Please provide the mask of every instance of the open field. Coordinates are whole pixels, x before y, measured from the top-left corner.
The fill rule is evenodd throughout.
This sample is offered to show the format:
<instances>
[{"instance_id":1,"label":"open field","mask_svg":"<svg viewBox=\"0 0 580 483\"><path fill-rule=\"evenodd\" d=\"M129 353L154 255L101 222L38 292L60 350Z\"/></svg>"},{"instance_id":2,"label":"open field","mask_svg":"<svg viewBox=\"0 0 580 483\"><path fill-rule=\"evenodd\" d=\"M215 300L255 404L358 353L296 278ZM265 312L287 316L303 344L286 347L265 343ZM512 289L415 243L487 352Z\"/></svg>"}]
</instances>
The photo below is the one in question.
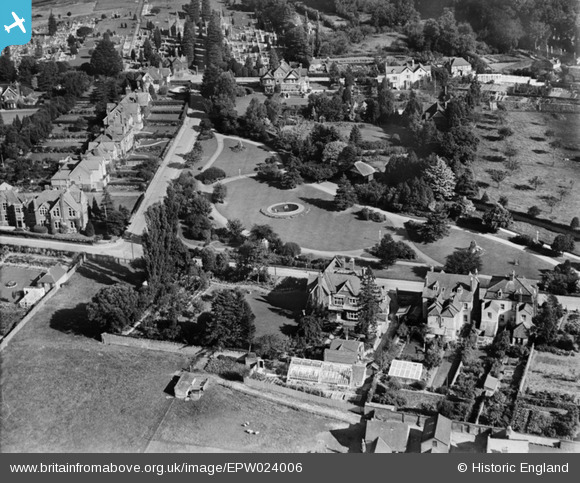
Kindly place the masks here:
<instances>
[{"instance_id":1,"label":"open field","mask_svg":"<svg viewBox=\"0 0 580 483\"><path fill-rule=\"evenodd\" d=\"M538 280L541 276L541 270L552 269L551 265L539 259L534 255L526 251L521 251L517 249L488 239L475 233L468 233L460 230L452 229L449 236L436 242L427 244L414 242L421 252L444 264L446 257L452 253L458 248L467 248L473 239L484 251L482 255L482 268L481 273L489 275L503 275L515 270L519 275ZM516 259L519 265L513 264Z\"/></svg>"},{"instance_id":2,"label":"open field","mask_svg":"<svg viewBox=\"0 0 580 483\"><path fill-rule=\"evenodd\" d=\"M200 401L194 403L168 399L165 391L174 374L187 365L187 359L180 355L123 347L103 345L93 338L98 332L86 324L85 305L101 287L122 280L135 280L131 272L116 265L98 265L88 261L55 296L47 306L24 327L2 354L1 388L2 452L143 452L150 445L151 451L211 451L217 448L260 452L326 450L326 444L345 451L354 440L345 424L235 392L217 385L211 387ZM248 435L240 424L249 420L260 435Z\"/></svg>"},{"instance_id":3,"label":"open field","mask_svg":"<svg viewBox=\"0 0 580 483\"><path fill-rule=\"evenodd\" d=\"M312 451L325 452L327 446L346 452L351 444L356 443L347 424L293 409L226 388L213 383L199 401L186 401L173 400L150 446L149 451L158 452L170 452L181 451L196 452L215 451L219 449L249 452L305 452ZM258 436L247 434L243 425L246 422L250 422L249 428L259 432Z\"/></svg>"},{"instance_id":4,"label":"open field","mask_svg":"<svg viewBox=\"0 0 580 483\"><path fill-rule=\"evenodd\" d=\"M304 185L292 190L282 190L260 182L252 178L248 178L227 183L228 193L225 203L217 206L219 212L229 219L240 219L248 229L255 224L269 224L281 237L284 241L293 241L303 247L322 250L354 250L372 246L377 243L380 229L384 233L386 224L359 220L352 210L341 212L333 211L333 197L310 186ZM297 202L303 204L308 212L293 219L278 219L267 217L259 210L279 202Z\"/></svg>"},{"instance_id":5,"label":"open field","mask_svg":"<svg viewBox=\"0 0 580 483\"><path fill-rule=\"evenodd\" d=\"M238 145L238 141L227 137L224 141L224 147L222 152L212 166L223 169L228 177L254 173L258 164L262 163L268 158L272 156L276 156L276 154L270 152L266 146L258 146L248 143L243 143L245 149L236 153L231 149Z\"/></svg>"},{"instance_id":6,"label":"open field","mask_svg":"<svg viewBox=\"0 0 580 483\"><path fill-rule=\"evenodd\" d=\"M13 294L18 294L22 291L24 287L29 286L44 272L41 269L21 267L6 265L0 267L0 300L11 302L17 301L13 298ZM17 283L15 287L7 287L6 284L12 281Z\"/></svg>"},{"instance_id":7,"label":"open field","mask_svg":"<svg viewBox=\"0 0 580 483\"><path fill-rule=\"evenodd\" d=\"M555 393L572 395L578 397L580 393L580 359L577 357L563 356L547 353L539 352L535 352L528 376L525 389L533 392L540 391L546 391Z\"/></svg>"},{"instance_id":8,"label":"open field","mask_svg":"<svg viewBox=\"0 0 580 483\"><path fill-rule=\"evenodd\" d=\"M174 372L182 368L187 361L182 356L103 345L93 338L97 332L86 322L85 305L96 292L105 285L134 278L128 269L115 265L98 265L88 261L38 314L21 331L2 354L1 388L2 452L103 452L142 451L153 433L155 423L160 420L169 403L163 393Z\"/></svg>"},{"instance_id":9,"label":"open field","mask_svg":"<svg viewBox=\"0 0 580 483\"><path fill-rule=\"evenodd\" d=\"M275 290L266 295L266 294L256 291L251 293L245 297L255 315L256 337L273 334L282 335L292 335L296 325L295 318L306 305L306 291L281 292Z\"/></svg>"},{"instance_id":10,"label":"open field","mask_svg":"<svg viewBox=\"0 0 580 483\"><path fill-rule=\"evenodd\" d=\"M560 114L556 116L548 113L508 111L505 126L510 127L515 133L506 140L499 140L497 130L501 125L489 120L476 124L476 134L480 140L478 159L474 164L475 175L482 189L496 202L501 194L509 198L509 208L525 212L532 206L538 206L542 211L539 217L551 219L568 225L572 218L577 215L580 204L580 190L571 182L580 180L580 144L577 139L580 126L580 114ZM494 169L505 170L503 160L508 146L514 147L517 154L512 158L521 164L521 169L509 177L498 186L491 180L489 171ZM569 189L564 199L552 209L545 201L551 196L559 198L561 189ZM535 190L528 182L536 175L545 183ZM561 141L563 148L555 148L549 144L557 139ZM548 129L554 132L553 136L546 136Z\"/></svg>"}]
</instances>

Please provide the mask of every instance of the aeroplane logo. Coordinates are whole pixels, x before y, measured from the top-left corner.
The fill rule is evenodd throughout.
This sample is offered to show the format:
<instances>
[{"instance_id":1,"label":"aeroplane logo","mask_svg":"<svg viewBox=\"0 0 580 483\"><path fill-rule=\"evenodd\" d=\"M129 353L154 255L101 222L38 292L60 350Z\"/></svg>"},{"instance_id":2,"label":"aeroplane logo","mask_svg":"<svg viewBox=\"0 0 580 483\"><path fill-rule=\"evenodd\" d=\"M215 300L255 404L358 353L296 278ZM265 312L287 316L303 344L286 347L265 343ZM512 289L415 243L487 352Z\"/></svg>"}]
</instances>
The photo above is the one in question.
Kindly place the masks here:
<instances>
[{"instance_id":1,"label":"aeroplane logo","mask_svg":"<svg viewBox=\"0 0 580 483\"><path fill-rule=\"evenodd\" d=\"M24 25L25 19L21 18L19 18L15 12L12 12L12 16L14 17L14 23L8 26L6 24L4 27L7 33L11 33L10 32L13 28L18 27L22 30L23 33L27 33L26 32Z\"/></svg>"},{"instance_id":2,"label":"aeroplane logo","mask_svg":"<svg viewBox=\"0 0 580 483\"><path fill-rule=\"evenodd\" d=\"M32 28L31 17L31 0L20 0L16 1L0 0L0 26L4 26L0 30L0 53L5 47L13 45L23 45L29 43L31 39Z\"/></svg>"}]
</instances>

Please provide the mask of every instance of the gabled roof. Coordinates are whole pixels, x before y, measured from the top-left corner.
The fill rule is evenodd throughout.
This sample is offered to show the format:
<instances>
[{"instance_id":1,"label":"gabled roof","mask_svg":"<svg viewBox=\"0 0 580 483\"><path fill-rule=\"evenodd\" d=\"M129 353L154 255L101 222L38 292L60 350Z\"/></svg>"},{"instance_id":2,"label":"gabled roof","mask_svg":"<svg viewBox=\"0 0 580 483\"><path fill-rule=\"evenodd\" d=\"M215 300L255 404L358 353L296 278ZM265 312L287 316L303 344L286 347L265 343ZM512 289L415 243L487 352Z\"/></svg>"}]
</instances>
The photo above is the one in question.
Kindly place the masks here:
<instances>
[{"instance_id":1,"label":"gabled roof","mask_svg":"<svg viewBox=\"0 0 580 483\"><path fill-rule=\"evenodd\" d=\"M530 335L530 331L531 325L527 325L523 323L519 323L513 330L512 335L513 338L517 338L528 339Z\"/></svg>"},{"instance_id":2,"label":"gabled roof","mask_svg":"<svg viewBox=\"0 0 580 483\"><path fill-rule=\"evenodd\" d=\"M393 452L402 453L406 452L409 434L409 427L406 423L395 421L383 421L374 419L367 422L365 437L366 441L374 441L376 445L374 452L377 452L377 445L384 452ZM384 451L388 449L389 451Z\"/></svg>"},{"instance_id":3,"label":"gabled roof","mask_svg":"<svg viewBox=\"0 0 580 483\"><path fill-rule=\"evenodd\" d=\"M59 265L55 265L49 269L47 273L46 273L38 280L37 284L47 283L54 284L60 280L67 272L65 268Z\"/></svg>"},{"instance_id":4,"label":"gabled roof","mask_svg":"<svg viewBox=\"0 0 580 483\"><path fill-rule=\"evenodd\" d=\"M364 177L370 176L376 172L375 168L366 163L362 161L358 161L354 163L353 170L359 174Z\"/></svg>"},{"instance_id":5,"label":"gabled roof","mask_svg":"<svg viewBox=\"0 0 580 483\"><path fill-rule=\"evenodd\" d=\"M471 65L468 61L461 57L455 57L451 59L450 64L453 67L458 67L471 66Z\"/></svg>"},{"instance_id":6,"label":"gabled roof","mask_svg":"<svg viewBox=\"0 0 580 483\"><path fill-rule=\"evenodd\" d=\"M422 442L432 439L439 441L448 446L451 444L451 435L452 421L439 413L437 416L429 418L426 420L422 436Z\"/></svg>"},{"instance_id":7,"label":"gabled roof","mask_svg":"<svg viewBox=\"0 0 580 483\"><path fill-rule=\"evenodd\" d=\"M336 350L325 349L324 354L324 361L336 363L347 364L355 364L358 358L356 353Z\"/></svg>"},{"instance_id":8,"label":"gabled roof","mask_svg":"<svg viewBox=\"0 0 580 483\"><path fill-rule=\"evenodd\" d=\"M502 277L494 276L490 281L485 295L485 299L515 299L521 295L523 300L530 301L534 298L537 293L537 288L534 283L528 280L524 277L520 277L512 273L512 275Z\"/></svg>"},{"instance_id":9,"label":"gabled roof","mask_svg":"<svg viewBox=\"0 0 580 483\"><path fill-rule=\"evenodd\" d=\"M332 339L330 346L330 350L335 351L340 351L349 352L357 354L363 344L362 342L354 340L336 339Z\"/></svg>"}]
</instances>

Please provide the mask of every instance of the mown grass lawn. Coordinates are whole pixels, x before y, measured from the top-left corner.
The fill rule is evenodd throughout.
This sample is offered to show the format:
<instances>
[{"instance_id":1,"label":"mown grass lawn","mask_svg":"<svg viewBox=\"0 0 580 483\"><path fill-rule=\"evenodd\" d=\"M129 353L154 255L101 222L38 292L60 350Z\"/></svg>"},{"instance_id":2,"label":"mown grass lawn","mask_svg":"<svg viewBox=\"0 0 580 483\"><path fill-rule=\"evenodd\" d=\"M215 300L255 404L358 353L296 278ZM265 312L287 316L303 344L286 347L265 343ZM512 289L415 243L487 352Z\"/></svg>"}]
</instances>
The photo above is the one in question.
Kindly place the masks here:
<instances>
[{"instance_id":1,"label":"mown grass lawn","mask_svg":"<svg viewBox=\"0 0 580 483\"><path fill-rule=\"evenodd\" d=\"M434 259L444 264L447 256L459 248L468 248L473 239L484 250L481 256L482 262L482 268L481 273L489 275L505 275L514 270L519 275L534 279L539 279L543 270L548 270L554 268L550 264L525 251L490 240L478 234L452 229L449 236L430 244L419 243L415 242L418 249ZM517 260L518 264L513 263Z\"/></svg>"},{"instance_id":2,"label":"mown grass lawn","mask_svg":"<svg viewBox=\"0 0 580 483\"><path fill-rule=\"evenodd\" d=\"M254 224L268 224L279 234L284 241L293 241L306 248L331 251L354 250L373 246L378 242L380 229L385 234L386 224L360 220L352 210L341 212L333 211L333 197L311 186L304 185L292 190L283 190L258 181L252 177L227 183L228 195L225 203L216 207L227 219L240 219L249 230ZM303 204L308 212L291 219L281 219L271 218L261 213L260 209L280 202L297 202Z\"/></svg>"},{"instance_id":3,"label":"mown grass lawn","mask_svg":"<svg viewBox=\"0 0 580 483\"><path fill-rule=\"evenodd\" d=\"M262 163L269 157L274 156L266 146L258 146L243 141L244 149L238 152L231 149L238 145L238 141L230 138L225 138L223 151L213 165L214 167L219 168L225 171L227 177L229 177L254 173L258 164Z\"/></svg>"},{"instance_id":4,"label":"mown grass lawn","mask_svg":"<svg viewBox=\"0 0 580 483\"><path fill-rule=\"evenodd\" d=\"M305 308L307 295L305 290L300 291L284 292L274 290L267 294L257 291L247 294L246 298L255 316L256 338L265 335L292 335L296 326L296 322L295 317L300 314L301 310Z\"/></svg>"}]
</instances>

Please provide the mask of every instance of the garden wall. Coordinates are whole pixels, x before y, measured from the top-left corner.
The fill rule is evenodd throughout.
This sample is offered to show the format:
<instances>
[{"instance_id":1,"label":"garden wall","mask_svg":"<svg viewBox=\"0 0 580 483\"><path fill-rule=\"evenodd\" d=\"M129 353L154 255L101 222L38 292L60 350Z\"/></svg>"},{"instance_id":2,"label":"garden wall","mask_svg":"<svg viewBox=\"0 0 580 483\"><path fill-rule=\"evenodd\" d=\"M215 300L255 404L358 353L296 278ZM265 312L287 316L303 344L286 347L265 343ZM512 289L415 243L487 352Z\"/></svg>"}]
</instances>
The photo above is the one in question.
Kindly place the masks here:
<instances>
[{"instance_id":1,"label":"garden wall","mask_svg":"<svg viewBox=\"0 0 580 483\"><path fill-rule=\"evenodd\" d=\"M520 383L518 390L518 395L521 394L525 387L525 385L528 373L532 363L535 352L534 345L533 343L528 357L528 358Z\"/></svg>"},{"instance_id":2,"label":"garden wall","mask_svg":"<svg viewBox=\"0 0 580 483\"><path fill-rule=\"evenodd\" d=\"M393 409L392 406L383 405L375 403L367 403L365 406L365 415L372 414L375 418L387 421L394 421L403 422L423 427L428 417L426 416L400 412ZM452 431L471 434L480 434L494 429L493 427L471 423L456 421L452 421Z\"/></svg>"},{"instance_id":3,"label":"garden wall","mask_svg":"<svg viewBox=\"0 0 580 483\"><path fill-rule=\"evenodd\" d=\"M27 313L0 342L0 352L5 349L14 336L43 308L47 301L53 297L63 284L67 282L81 265L84 263L84 258L79 257L76 262L54 287L49 290L39 302L30 309Z\"/></svg>"},{"instance_id":4,"label":"garden wall","mask_svg":"<svg viewBox=\"0 0 580 483\"><path fill-rule=\"evenodd\" d=\"M347 411L359 411L361 407L352 403L343 401L335 400L307 393L275 384L265 382L249 378L244 378L244 384L255 389L279 393L295 398L314 403L327 405Z\"/></svg>"},{"instance_id":5,"label":"garden wall","mask_svg":"<svg viewBox=\"0 0 580 483\"><path fill-rule=\"evenodd\" d=\"M196 346L189 346L177 343L166 341L160 341L148 339L144 339L122 336L115 335L107 333L102 333L101 338L102 342L107 345L116 345L128 347L138 347L136 348L181 354L188 356L192 356L196 355L204 349Z\"/></svg>"}]
</instances>

